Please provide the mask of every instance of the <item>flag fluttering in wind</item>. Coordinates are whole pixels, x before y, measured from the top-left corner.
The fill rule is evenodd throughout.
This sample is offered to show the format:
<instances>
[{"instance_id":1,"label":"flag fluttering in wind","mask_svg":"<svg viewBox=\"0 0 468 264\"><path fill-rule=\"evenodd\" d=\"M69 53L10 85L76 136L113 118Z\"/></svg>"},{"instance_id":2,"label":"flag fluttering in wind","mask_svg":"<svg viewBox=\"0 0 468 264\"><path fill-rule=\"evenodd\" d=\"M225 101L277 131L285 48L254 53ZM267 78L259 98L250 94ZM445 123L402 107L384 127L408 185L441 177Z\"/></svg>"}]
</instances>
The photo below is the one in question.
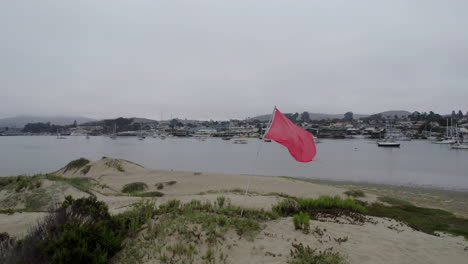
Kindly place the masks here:
<instances>
[{"instance_id":1,"label":"flag fluttering in wind","mask_svg":"<svg viewBox=\"0 0 468 264\"><path fill-rule=\"evenodd\" d=\"M275 107L270 127L263 137L271 139L288 148L290 153L294 159L300 162L308 162L312 161L316 154L316 148L313 135L309 132L302 128L298 126L290 120Z\"/></svg>"}]
</instances>

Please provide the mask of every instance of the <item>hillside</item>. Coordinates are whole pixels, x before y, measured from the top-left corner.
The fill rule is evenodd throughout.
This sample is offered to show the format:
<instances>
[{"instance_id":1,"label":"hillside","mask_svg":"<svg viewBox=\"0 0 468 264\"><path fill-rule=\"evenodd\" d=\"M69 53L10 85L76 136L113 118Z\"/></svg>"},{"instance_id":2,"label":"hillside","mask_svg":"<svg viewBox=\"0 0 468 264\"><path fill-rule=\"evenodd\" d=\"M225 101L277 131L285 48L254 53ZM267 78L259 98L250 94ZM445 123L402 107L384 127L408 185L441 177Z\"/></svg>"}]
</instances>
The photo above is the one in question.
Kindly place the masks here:
<instances>
[{"instance_id":1,"label":"hillside","mask_svg":"<svg viewBox=\"0 0 468 264\"><path fill-rule=\"evenodd\" d=\"M315 113L309 112L310 119L312 120L333 119L343 119L344 117L344 113L342 114L335 114L319 113ZM380 114L385 117L392 117L392 118L396 115L400 117L403 116L407 116L412 113L411 112L403 110L389 110L391 111L386 111L375 114ZM250 118L250 119L254 119L262 121L267 121L269 120L271 115L269 114L267 115L262 115ZM358 114L354 113L354 119L358 119L370 116L369 114Z\"/></svg>"},{"instance_id":2,"label":"hillside","mask_svg":"<svg viewBox=\"0 0 468 264\"><path fill-rule=\"evenodd\" d=\"M49 122L55 125L68 125L72 124L76 120L78 124L81 124L87 122L93 121L94 119L78 116L36 116L22 115L20 116L0 119L0 127L9 127L22 128L28 123L45 123Z\"/></svg>"}]
</instances>

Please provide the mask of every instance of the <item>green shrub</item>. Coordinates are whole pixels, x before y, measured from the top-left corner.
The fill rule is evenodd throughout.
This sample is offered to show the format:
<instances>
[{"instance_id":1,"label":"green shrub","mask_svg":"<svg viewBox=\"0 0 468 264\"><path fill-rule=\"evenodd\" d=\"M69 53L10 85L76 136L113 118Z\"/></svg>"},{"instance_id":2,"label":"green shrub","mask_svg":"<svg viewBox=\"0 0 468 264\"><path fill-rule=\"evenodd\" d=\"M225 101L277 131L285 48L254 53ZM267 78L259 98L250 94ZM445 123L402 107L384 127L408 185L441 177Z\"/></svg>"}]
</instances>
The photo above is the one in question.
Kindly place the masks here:
<instances>
[{"instance_id":1,"label":"green shrub","mask_svg":"<svg viewBox=\"0 0 468 264\"><path fill-rule=\"evenodd\" d=\"M350 190L343 192L348 196L350 196L355 198L360 197L365 197L365 193L361 190Z\"/></svg>"},{"instance_id":2,"label":"green shrub","mask_svg":"<svg viewBox=\"0 0 468 264\"><path fill-rule=\"evenodd\" d=\"M293 216L293 223L296 230L303 230L304 232L308 232L310 229L310 219L309 215L303 212L300 212L300 213Z\"/></svg>"},{"instance_id":3,"label":"green shrub","mask_svg":"<svg viewBox=\"0 0 468 264\"><path fill-rule=\"evenodd\" d=\"M160 183L158 183L154 186L156 186L158 190L159 190L164 188L164 184Z\"/></svg>"},{"instance_id":4,"label":"green shrub","mask_svg":"<svg viewBox=\"0 0 468 264\"><path fill-rule=\"evenodd\" d=\"M8 245L2 244L0 250L0 263L108 263L112 256L121 250L124 239L137 233L138 229L152 217L156 211L154 203L149 201L137 203L132 210L115 216L109 214L107 205L93 197L83 198L75 200L69 195L59 208L53 211L46 217L22 240Z\"/></svg>"},{"instance_id":5,"label":"green shrub","mask_svg":"<svg viewBox=\"0 0 468 264\"><path fill-rule=\"evenodd\" d=\"M284 199L272 207L272 210L281 216L289 216L294 214L298 212L299 210L299 206L298 202L294 199Z\"/></svg>"},{"instance_id":6,"label":"green shrub","mask_svg":"<svg viewBox=\"0 0 468 264\"><path fill-rule=\"evenodd\" d=\"M65 172L75 169L75 170L81 168L91 162L88 159L84 158L79 158L81 159L74 160L70 162L65 166L64 171Z\"/></svg>"},{"instance_id":7,"label":"green shrub","mask_svg":"<svg viewBox=\"0 0 468 264\"><path fill-rule=\"evenodd\" d=\"M123 186L122 191L124 193L130 193L139 192L143 191L148 188L147 184L146 184L142 182L133 182L135 183L130 183Z\"/></svg>"},{"instance_id":8,"label":"green shrub","mask_svg":"<svg viewBox=\"0 0 468 264\"><path fill-rule=\"evenodd\" d=\"M317 251L317 249L312 249L308 246L304 247L302 243L298 244L292 243L293 249L291 251L291 255L292 259L287 264L343 264L347 263L346 259L336 252L332 252L330 249L323 251Z\"/></svg>"},{"instance_id":9,"label":"green shrub","mask_svg":"<svg viewBox=\"0 0 468 264\"><path fill-rule=\"evenodd\" d=\"M169 185L173 185L177 183L176 181L169 181L164 184L171 186Z\"/></svg>"}]
</instances>

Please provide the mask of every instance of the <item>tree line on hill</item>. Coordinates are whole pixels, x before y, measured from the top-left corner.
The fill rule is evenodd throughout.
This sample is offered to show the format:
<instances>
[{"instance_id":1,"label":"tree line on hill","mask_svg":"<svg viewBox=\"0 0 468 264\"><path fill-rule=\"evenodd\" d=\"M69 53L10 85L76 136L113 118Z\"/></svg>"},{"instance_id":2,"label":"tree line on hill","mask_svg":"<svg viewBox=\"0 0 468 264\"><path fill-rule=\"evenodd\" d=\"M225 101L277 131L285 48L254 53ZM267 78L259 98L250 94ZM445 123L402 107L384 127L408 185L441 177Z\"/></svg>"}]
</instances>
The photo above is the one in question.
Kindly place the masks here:
<instances>
[{"instance_id":1,"label":"tree line on hill","mask_svg":"<svg viewBox=\"0 0 468 264\"><path fill-rule=\"evenodd\" d=\"M77 124L76 119L73 124L69 125L63 125L65 126L52 124L50 122L44 123L40 122L36 123L30 123L26 124L22 130L22 132L27 133L59 133L74 127L77 127Z\"/></svg>"}]
</instances>

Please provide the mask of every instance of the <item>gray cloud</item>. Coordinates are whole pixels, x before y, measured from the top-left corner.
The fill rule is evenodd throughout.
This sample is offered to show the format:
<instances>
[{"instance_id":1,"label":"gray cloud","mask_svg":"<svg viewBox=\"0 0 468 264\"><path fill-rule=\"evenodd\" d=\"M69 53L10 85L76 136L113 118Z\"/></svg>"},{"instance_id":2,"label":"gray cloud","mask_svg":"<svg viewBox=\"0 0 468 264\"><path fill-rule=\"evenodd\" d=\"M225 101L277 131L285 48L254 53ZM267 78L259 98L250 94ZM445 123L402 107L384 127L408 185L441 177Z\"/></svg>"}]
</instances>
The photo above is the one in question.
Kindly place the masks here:
<instances>
[{"instance_id":1,"label":"gray cloud","mask_svg":"<svg viewBox=\"0 0 468 264\"><path fill-rule=\"evenodd\" d=\"M0 117L22 114L70 114L94 117L137 116L159 118L160 114L191 118L241 118L269 112L276 103L283 111L346 112L369 113L393 109L446 112L460 108L466 112L468 93L468 21L466 1L401 0L393 1L364 0L360 1L178 1L4 1L0 3Z\"/></svg>"}]
</instances>

